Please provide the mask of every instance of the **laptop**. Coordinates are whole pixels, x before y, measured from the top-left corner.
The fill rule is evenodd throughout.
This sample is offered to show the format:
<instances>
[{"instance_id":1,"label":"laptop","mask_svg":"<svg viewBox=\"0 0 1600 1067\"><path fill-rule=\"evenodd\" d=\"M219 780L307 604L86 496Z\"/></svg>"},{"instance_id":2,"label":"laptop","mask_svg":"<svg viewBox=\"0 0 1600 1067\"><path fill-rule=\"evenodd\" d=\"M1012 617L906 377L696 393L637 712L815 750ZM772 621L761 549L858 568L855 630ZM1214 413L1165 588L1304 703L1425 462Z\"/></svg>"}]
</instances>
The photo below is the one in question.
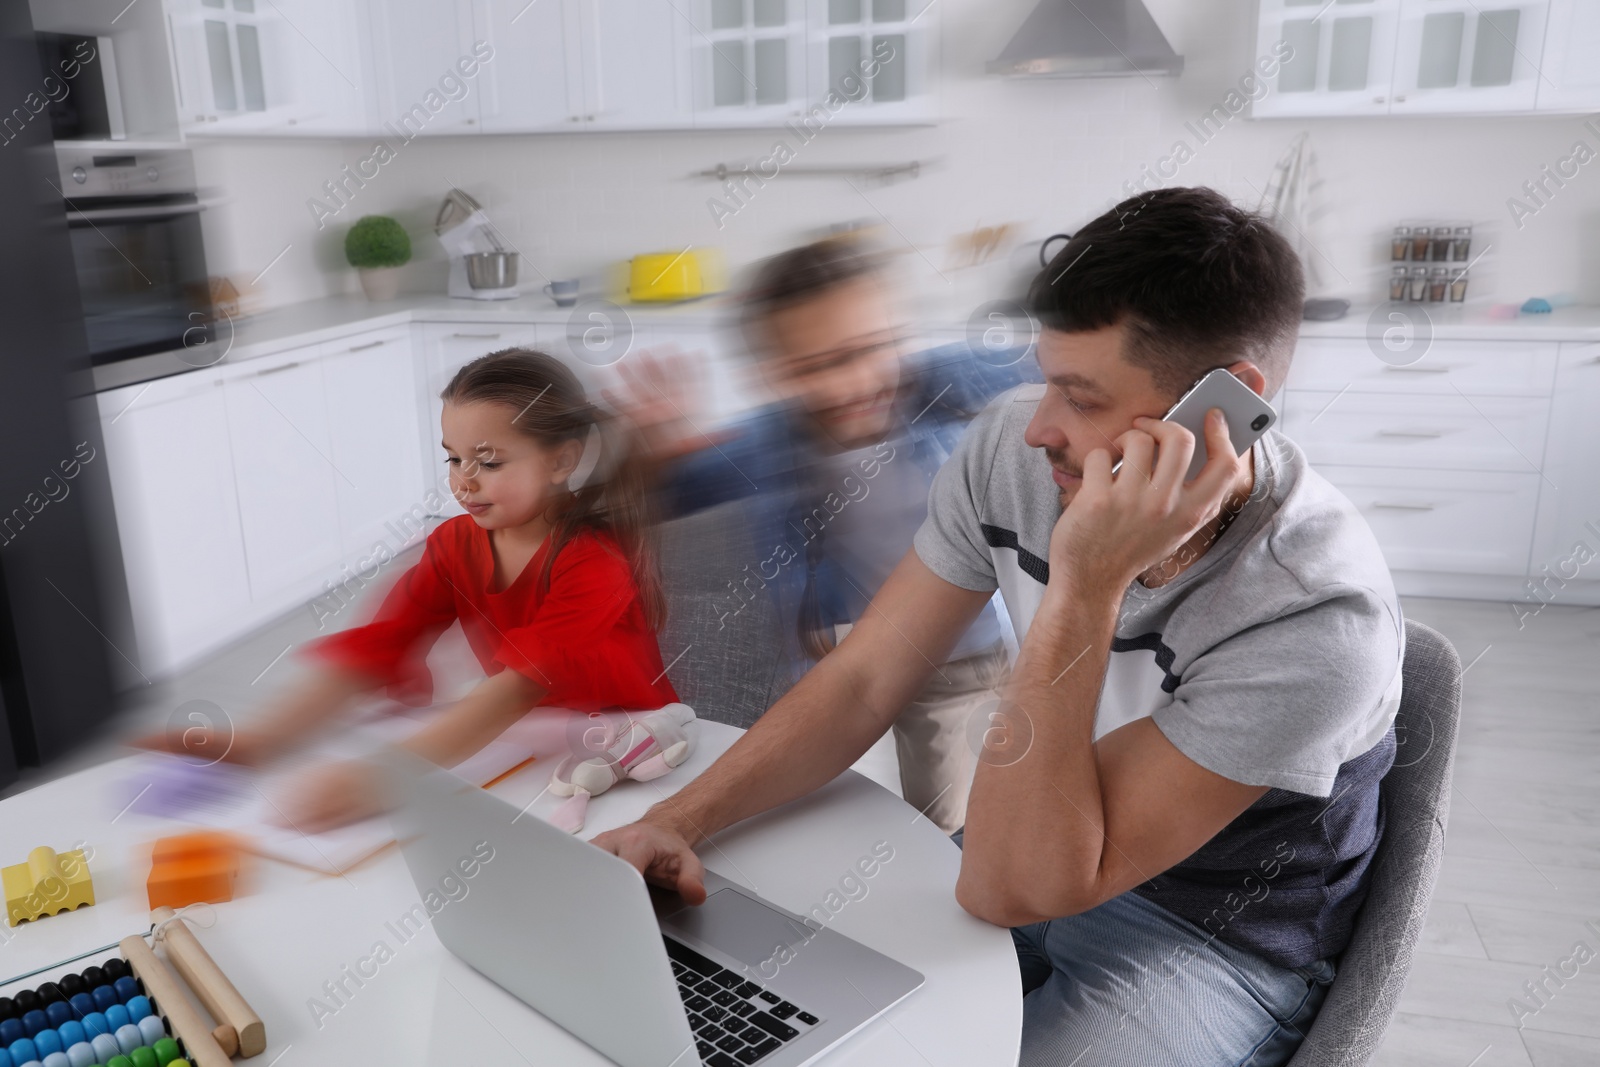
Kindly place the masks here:
<instances>
[{"instance_id":1,"label":"laptop","mask_svg":"<svg viewBox=\"0 0 1600 1067\"><path fill-rule=\"evenodd\" d=\"M400 805L392 818L405 860L443 946L480 973L622 1067L796 1067L813 1061L924 984L924 975L805 917L786 911L708 869L706 903L689 907L675 893L651 888L631 865L465 781L397 749L382 759Z\"/></svg>"}]
</instances>

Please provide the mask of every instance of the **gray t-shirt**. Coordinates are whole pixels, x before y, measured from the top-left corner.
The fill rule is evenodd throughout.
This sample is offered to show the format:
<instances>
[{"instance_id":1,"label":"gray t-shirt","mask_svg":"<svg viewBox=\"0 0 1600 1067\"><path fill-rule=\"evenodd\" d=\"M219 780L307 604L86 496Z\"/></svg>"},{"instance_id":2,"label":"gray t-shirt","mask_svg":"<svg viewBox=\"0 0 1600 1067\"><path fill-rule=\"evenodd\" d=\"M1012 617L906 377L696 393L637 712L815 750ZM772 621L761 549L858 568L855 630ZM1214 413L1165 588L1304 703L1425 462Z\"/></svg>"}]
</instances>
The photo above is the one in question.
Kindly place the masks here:
<instances>
[{"instance_id":1,"label":"gray t-shirt","mask_svg":"<svg viewBox=\"0 0 1600 1067\"><path fill-rule=\"evenodd\" d=\"M1147 714L1178 749L1201 766L1235 781L1269 787L1269 792L1191 857L1135 890L1218 936L1287 966L1300 966L1341 952L1366 888L1365 873L1383 826L1377 784L1394 759L1393 721L1399 698L1404 625L1386 564L1368 526L1347 499L1314 471L1291 440L1272 430L1253 449L1255 488L1234 521L1200 559L1176 578L1152 590L1136 580L1124 596L1097 712L1096 737ZM913 541L919 556L936 574L965 589L1001 591L1016 632L1023 640L1048 581L1048 541L1062 510L1047 460L1022 437L1045 387L1024 385L996 399L974 422L933 485L928 517ZM1257 899L1248 879L1269 884L1270 892Z\"/></svg>"}]
</instances>

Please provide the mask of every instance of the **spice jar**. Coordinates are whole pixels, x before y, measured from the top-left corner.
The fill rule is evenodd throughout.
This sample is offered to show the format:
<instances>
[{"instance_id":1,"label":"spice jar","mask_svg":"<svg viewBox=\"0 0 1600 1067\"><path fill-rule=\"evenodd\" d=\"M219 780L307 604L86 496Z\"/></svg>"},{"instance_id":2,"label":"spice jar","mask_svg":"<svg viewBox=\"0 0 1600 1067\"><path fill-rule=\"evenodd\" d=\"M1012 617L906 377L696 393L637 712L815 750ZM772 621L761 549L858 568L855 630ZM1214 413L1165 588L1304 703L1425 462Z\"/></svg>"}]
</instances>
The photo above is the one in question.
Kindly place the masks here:
<instances>
[{"instance_id":1,"label":"spice jar","mask_svg":"<svg viewBox=\"0 0 1600 1067\"><path fill-rule=\"evenodd\" d=\"M1472 231L1472 226L1462 226L1455 229L1452 244L1451 260L1464 262L1469 259Z\"/></svg>"},{"instance_id":2,"label":"spice jar","mask_svg":"<svg viewBox=\"0 0 1600 1067\"><path fill-rule=\"evenodd\" d=\"M1428 302L1445 302L1448 285L1448 270L1443 267L1437 267L1432 270L1428 290Z\"/></svg>"},{"instance_id":3,"label":"spice jar","mask_svg":"<svg viewBox=\"0 0 1600 1067\"><path fill-rule=\"evenodd\" d=\"M1428 269L1424 267L1414 267L1409 280L1408 300L1414 302L1421 302L1426 300L1428 285Z\"/></svg>"},{"instance_id":4,"label":"spice jar","mask_svg":"<svg viewBox=\"0 0 1600 1067\"><path fill-rule=\"evenodd\" d=\"M1396 226L1393 231L1391 242L1391 261L1405 261L1408 257L1411 244L1411 232L1408 226Z\"/></svg>"},{"instance_id":5,"label":"spice jar","mask_svg":"<svg viewBox=\"0 0 1600 1067\"><path fill-rule=\"evenodd\" d=\"M1412 232L1412 248L1411 261L1416 262L1423 262L1427 260L1431 241L1430 229L1426 227L1415 227Z\"/></svg>"},{"instance_id":6,"label":"spice jar","mask_svg":"<svg viewBox=\"0 0 1600 1067\"><path fill-rule=\"evenodd\" d=\"M1408 285L1407 268L1403 266L1397 266L1393 268L1389 284L1389 300L1394 303L1407 300Z\"/></svg>"},{"instance_id":7,"label":"spice jar","mask_svg":"<svg viewBox=\"0 0 1600 1067\"><path fill-rule=\"evenodd\" d=\"M1449 302L1463 302L1465 298L1468 280L1466 271L1460 271L1452 278L1449 289Z\"/></svg>"},{"instance_id":8,"label":"spice jar","mask_svg":"<svg viewBox=\"0 0 1600 1067\"><path fill-rule=\"evenodd\" d=\"M1447 261L1451 258L1453 243L1450 236L1451 232L1450 227L1437 227L1431 246L1431 260L1435 262L1442 262Z\"/></svg>"}]
</instances>

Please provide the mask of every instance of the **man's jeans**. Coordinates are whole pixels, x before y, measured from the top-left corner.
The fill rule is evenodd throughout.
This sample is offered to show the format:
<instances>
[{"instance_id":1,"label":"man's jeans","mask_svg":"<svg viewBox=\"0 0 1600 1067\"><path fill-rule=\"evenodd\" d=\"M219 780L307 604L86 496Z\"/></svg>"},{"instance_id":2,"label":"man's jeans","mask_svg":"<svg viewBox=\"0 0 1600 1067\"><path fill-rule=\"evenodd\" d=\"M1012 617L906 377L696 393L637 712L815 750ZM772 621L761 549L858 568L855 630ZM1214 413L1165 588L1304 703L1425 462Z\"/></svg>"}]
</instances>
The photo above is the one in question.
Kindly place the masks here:
<instances>
[{"instance_id":1,"label":"man's jeans","mask_svg":"<svg viewBox=\"0 0 1600 1067\"><path fill-rule=\"evenodd\" d=\"M1024 1007L1020 1067L1279 1067L1291 1058L1312 1023L1336 974L1330 960L1300 968L1286 968L1213 938L1203 930L1134 893L1127 892L1085 913L1016 928L1012 932L1021 970Z\"/></svg>"}]
</instances>

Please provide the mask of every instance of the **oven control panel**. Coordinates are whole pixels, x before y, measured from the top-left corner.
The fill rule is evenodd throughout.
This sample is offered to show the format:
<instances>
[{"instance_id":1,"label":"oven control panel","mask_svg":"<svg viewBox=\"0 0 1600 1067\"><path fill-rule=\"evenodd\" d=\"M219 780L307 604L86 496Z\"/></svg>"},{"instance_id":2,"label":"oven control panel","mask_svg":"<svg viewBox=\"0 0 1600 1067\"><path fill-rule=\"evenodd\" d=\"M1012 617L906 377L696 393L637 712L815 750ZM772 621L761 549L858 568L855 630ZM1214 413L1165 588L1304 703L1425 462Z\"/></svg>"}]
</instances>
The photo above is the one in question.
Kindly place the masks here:
<instances>
[{"instance_id":1,"label":"oven control panel","mask_svg":"<svg viewBox=\"0 0 1600 1067\"><path fill-rule=\"evenodd\" d=\"M146 196L193 193L195 185L192 157L188 151L175 149L134 152L105 152L76 149L67 144L57 144L61 191L66 198Z\"/></svg>"}]
</instances>

